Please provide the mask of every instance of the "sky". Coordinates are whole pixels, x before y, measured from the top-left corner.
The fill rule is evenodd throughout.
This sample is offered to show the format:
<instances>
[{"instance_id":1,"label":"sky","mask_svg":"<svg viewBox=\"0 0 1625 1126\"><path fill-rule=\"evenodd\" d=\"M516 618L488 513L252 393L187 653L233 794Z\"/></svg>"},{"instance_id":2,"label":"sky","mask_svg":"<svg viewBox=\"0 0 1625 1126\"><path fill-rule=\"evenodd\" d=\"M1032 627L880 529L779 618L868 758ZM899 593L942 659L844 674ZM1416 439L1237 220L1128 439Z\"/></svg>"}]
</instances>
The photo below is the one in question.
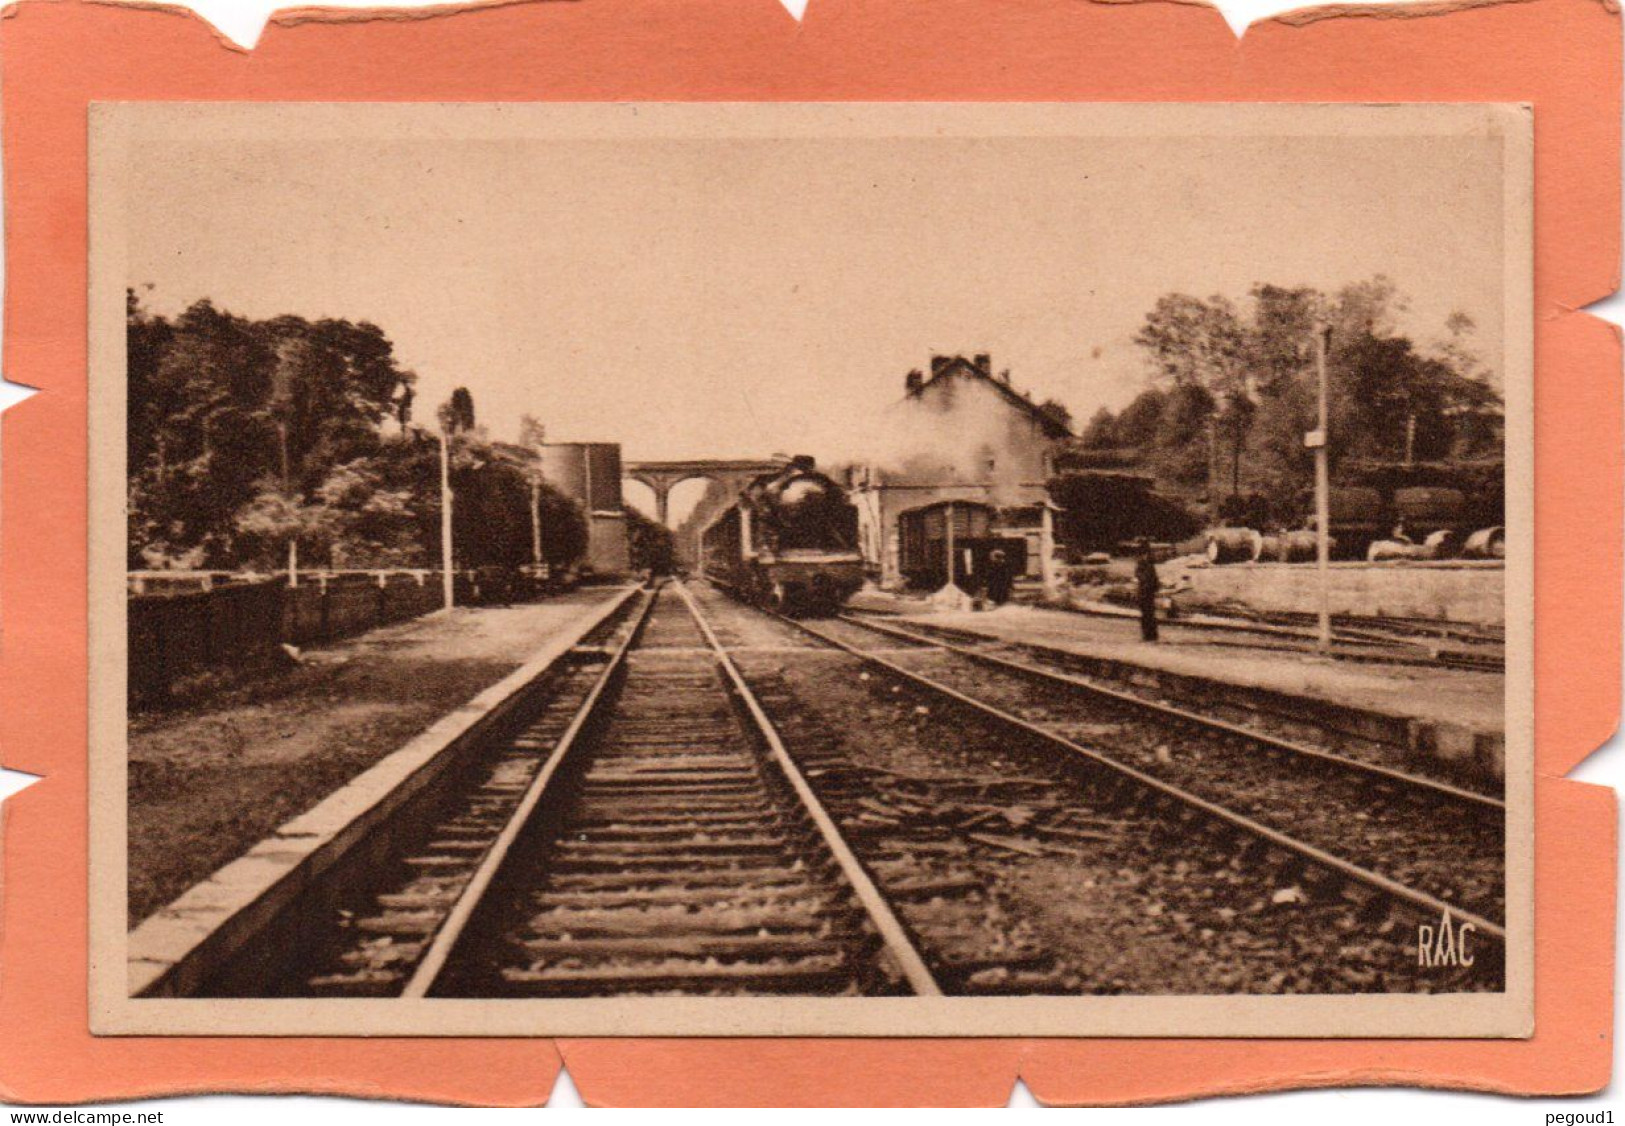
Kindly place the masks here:
<instances>
[{"instance_id":1,"label":"sky","mask_svg":"<svg viewBox=\"0 0 1625 1126\"><path fill-rule=\"evenodd\" d=\"M1500 143L1482 136L1148 137L458 138L441 137L149 138L131 149L126 184L127 277L152 309L173 314L200 297L248 318L291 314L373 321L392 338L403 365L416 372L423 416L460 384L471 388L480 420L495 438L512 439L523 412L541 419L551 439L619 441L628 460L807 453L832 461L863 447L865 428L934 353L988 352L1018 388L1065 402L1081 425L1101 406L1119 408L1147 384L1146 359L1131 339L1159 295L1174 291L1244 300L1254 282L1331 288L1385 273L1411 301L1401 327L1423 343L1440 337L1452 310L1475 319L1481 355L1499 369L1503 334Z\"/></svg>"}]
</instances>

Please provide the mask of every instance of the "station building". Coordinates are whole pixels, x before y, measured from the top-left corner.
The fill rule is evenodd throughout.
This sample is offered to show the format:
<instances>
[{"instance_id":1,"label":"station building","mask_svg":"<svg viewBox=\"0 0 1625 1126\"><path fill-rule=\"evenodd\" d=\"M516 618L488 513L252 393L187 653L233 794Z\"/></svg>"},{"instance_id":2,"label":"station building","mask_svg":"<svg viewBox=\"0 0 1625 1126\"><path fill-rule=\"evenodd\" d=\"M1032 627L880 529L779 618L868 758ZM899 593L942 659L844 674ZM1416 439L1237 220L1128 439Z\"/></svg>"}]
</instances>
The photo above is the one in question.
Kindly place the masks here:
<instances>
[{"instance_id":1,"label":"station building","mask_svg":"<svg viewBox=\"0 0 1625 1126\"><path fill-rule=\"evenodd\" d=\"M919 583L912 562L919 553L921 536L945 528L1025 551L1021 577L1049 582L1053 573L1054 511L1046 488L1070 431L1066 425L1012 385L1008 372L994 373L990 354L933 356L928 372L914 369L905 376L903 396L880 417L874 452L850 469L849 494L859 513L860 546L870 578L889 590Z\"/></svg>"}]
</instances>

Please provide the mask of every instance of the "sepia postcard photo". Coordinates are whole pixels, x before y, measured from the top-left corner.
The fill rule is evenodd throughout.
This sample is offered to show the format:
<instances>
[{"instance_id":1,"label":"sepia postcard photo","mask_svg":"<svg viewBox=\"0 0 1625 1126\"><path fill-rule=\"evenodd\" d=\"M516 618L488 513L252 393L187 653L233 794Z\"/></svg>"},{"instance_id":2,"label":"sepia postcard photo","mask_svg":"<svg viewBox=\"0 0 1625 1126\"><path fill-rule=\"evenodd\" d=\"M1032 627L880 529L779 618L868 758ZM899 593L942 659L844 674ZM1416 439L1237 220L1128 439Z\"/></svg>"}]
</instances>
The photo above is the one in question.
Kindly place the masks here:
<instances>
[{"instance_id":1,"label":"sepia postcard photo","mask_svg":"<svg viewBox=\"0 0 1625 1126\"><path fill-rule=\"evenodd\" d=\"M1533 1030L1531 116L1528 107L1495 105L419 104L102 103L91 108L91 1018L97 1034L1525 1037Z\"/></svg>"}]
</instances>

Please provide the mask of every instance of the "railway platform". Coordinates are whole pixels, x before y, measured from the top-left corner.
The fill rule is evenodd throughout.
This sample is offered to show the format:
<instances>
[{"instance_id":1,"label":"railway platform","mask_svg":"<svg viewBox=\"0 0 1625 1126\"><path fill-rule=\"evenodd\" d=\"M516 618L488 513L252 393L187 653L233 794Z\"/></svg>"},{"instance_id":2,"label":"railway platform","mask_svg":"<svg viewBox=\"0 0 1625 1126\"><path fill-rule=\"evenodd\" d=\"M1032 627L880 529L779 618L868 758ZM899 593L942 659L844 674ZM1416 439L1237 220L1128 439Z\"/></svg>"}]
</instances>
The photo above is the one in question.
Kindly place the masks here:
<instances>
[{"instance_id":1,"label":"railway platform","mask_svg":"<svg viewBox=\"0 0 1625 1126\"><path fill-rule=\"evenodd\" d=\"M418 734L497 684L623 589L607 586L584 588L538 602L502 607L469 607L381 628L336 644L302 652L295 666L172 711L142 714L131 721L129 810L130 920L134 924L260 841L286 820L313 807Z\"/></svg>"}]
</instances>

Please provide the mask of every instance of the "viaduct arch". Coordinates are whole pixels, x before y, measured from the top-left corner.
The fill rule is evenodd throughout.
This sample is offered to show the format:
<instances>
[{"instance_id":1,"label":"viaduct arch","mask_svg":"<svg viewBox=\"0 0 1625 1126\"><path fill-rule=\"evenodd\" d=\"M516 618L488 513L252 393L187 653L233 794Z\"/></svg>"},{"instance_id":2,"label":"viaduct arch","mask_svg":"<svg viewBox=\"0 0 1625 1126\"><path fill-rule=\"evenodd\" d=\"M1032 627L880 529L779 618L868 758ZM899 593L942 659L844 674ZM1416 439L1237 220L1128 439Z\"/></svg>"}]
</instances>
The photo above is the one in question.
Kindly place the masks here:
<instances>
[{"instance_id":1,"label":"viaduct arch","mask_svg":"<svg viewBox=\"0 0 1625 1126\"><path fill-rule=\"evenodd\" d=\"M787 459L696 459L677 461L641 461L623 463L622 477L642 483L651 489L655 498L658 522L670 528L669 500L672 489L690 478L708 478L717 481L735 493L757 477L777 471L787 463Z\"/></svg>"}]
</instances>

